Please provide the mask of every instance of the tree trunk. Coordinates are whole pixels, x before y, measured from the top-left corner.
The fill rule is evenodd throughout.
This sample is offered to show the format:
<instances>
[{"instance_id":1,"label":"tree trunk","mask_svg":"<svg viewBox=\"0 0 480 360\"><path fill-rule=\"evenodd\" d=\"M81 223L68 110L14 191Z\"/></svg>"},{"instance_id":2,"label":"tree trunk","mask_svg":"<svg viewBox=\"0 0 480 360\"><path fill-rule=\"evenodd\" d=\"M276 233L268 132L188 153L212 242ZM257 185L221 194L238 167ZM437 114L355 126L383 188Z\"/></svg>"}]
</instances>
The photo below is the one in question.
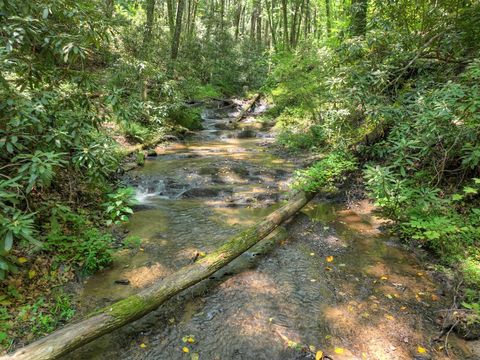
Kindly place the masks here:
<instances>
[{"instance_id":1,"label":"tree trunk","mask_svg":"<svg viewBox=\"0 0 480 360\"><path fill-rule=\"evenodd\" d=\"M314 194L299 192L286 204L269 215L263 220L233 237L217 250L198 261L168 276L154 285L132 296L101 309L82 321L69 325L19 350L12 354L1 357L0 360L47 360L56 359L98 338L142 317L157 308L166 301L182 291L207 278L236 258L273 232L272 236L279 236L274 231L282 223L295 214L311 200Z\"/></svg>"},{"instance_id":2,"label":"tree trunk","mask_svg":"<svg viewBox=\"0 0 480 360\"><path fill-rule=\"evenodd\" d=\"M268 25L270 30L273 47L276 49L277 47L276 28L276 24L274 24L273 17L274 4L274 0L272 0L271 5L267 0L266 6L268 21Z\"/></svg>"},{"instance_id":3,"label":"tree trunk","mask_svg":"<svg viewBox=\"0 0 480 360\"><path fill-rule=\"evenodd\" d=\"M175 26L175 30L174 35L172 40L171 55L171 60L175 61L177 59L179 50L181 33L182 27L182 22L183 14L184 10L185 0L179 0L178 4L177 11Z\"/></svg>"},{"instance_id":4,"label":"tree trunk","mask_svg":"<svg viewBox=\"0 0 480 360\"><path fill-rule=\"evenodd\" d=\"M144 37L143 41L145 46L148 44L151 38L154 23L155 7L155 0L147 0L146 5L145 12L146 10L146 21Z\"/></svg>"},{"instance_id":5,"label":"tree trunk","mask_svg":"<svg viewBox=\"0 0 480 360\"><path fill-rule=\"evenodd\" d=\"M289 49L289 44L288 25L288 17L287 0L282 0L282 7L283 19L283 23L284 35L283 33L284 39L284 44L285 48Z\"/></svg>"},{"instance_id":6,"label":"tree trunk","mask_svg":"<svg viewBox=\"0 0 480 360\"><path fill-rule=\"evenodd\" d=\"M351 11L351 36L363 36L366 34L367 14L368 0L352 0L350 11Z\"/></svg>"},{"instance_id":7,"label":"tree trunk","mask_svg":"<svg viewBox=\"0 0 480 360\"><path fill-rule=\"evenodd\" d=\"M174 1L176 0L166 0L167 4L168 24L169 24L170 34L173 38L173 36L175 29L175 20Z\"/></svg>"},{"instance_id":8,"label":"tree trunk","mask_svg":"<svg viewBox=\"0 0 480 360\"><path fill-rule=\"evenodd\" d=\"M250 110L259 99L261 95L262 94L258 93L254 95L251 100L250 100L243 106L238 115L234 118L232 122L235 124L243 119L248 111L250 111Z\"/></svg>"},{"instance_id":9,"label":"tree trunk","mask_svg":"<svg viewBox=\"0 0 480 360\"><path fill-rule=\"evenodd\" d=\"M331 34L331 5L330 0L325 0L326 19L326 26L327 38L329 38Z\"/></svg>"}]
</instances>

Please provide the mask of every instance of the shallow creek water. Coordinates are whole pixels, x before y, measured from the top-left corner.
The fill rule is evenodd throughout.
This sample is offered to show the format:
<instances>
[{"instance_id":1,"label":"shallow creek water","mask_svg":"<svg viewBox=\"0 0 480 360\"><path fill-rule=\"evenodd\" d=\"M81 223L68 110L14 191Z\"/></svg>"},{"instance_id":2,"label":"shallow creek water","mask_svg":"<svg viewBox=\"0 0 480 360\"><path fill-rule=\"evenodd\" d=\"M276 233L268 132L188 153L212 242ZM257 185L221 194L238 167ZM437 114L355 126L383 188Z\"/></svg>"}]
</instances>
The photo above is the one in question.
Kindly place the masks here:
<instances>
[{"instance_id":1,"label":"shallow creek water","mask_svg":"<svg viewBox=\"0 0 480 360\"><path fill-rule=\"evenodd\" d=\"M374 216L372 207L365 201L358 202L348 210L344 204L315 199L287 224L288 237L279 244L253 248L211 278L182 293L150 315L94 342L67 358L80 359L313 359L319 349L334 359L446 359L442 342L434 342L439 330L435 321L439 311L448 307L448 296L444 296L412 254L380 233L381 220ZM283 198L295 164L272 153L267 146L273 140L270 132L260 130L252 117L245 124L256 131L228 130L229 113L207 109L204 114L204 129L184 142L157 149L158 157L149 158L144 167L133 172L128 180L137 188L138 207L126 228L129 236L139 236L144 240L139 250L119 250L111 268L87 279L80 296L84 313L132 294L193 261L197 253L209 253L232 235L271 212ZM449 355L459 359L475 358L468 344L457 340ZM129 280L129 286L114 284L119 279Z\"/></svg>"}]
</instances>

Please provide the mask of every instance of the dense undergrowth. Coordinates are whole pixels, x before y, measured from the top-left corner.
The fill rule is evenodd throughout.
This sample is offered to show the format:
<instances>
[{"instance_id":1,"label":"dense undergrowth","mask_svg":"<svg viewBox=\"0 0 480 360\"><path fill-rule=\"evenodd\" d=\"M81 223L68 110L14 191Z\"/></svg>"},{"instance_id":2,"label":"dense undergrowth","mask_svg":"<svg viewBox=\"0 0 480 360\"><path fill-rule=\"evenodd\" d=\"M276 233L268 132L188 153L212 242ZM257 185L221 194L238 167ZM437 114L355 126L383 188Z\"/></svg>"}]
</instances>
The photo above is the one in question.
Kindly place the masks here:
<instances>
[{"instance_id":1,"label":"dense undergrowth","mask_svg":"<svg viewBox=\"0 0 480 360\"><path fill-rule=\"evenodd\" d=\"M161 26L154 26L148 36L145 31L146 8L138 1L118 1L113 16L105 16L103 1L43 0L28 1L6 0L0 2L0 278L0 344L6 348L45 334L73 316L74 305L61 286L83 275L91 274L109 265L112 259L112 246L115 241L110 230L111 226L128 220L131 209L132 191L118 187L116 179L124 153L136 144L161 141L164 136L201 128L200 112L188 103L239 93L245 85L256 86L261 81L265 66L259 59L260 52L242 43L234 43L232 37L225 32L213 37L191 34L183 48L196 50L182 52L178 60L169 59L170 40Z\"/></svg>"},{"instance_id":2,"label":"dense undergrowth","mask_svg":"<svg viewBox=\"0 0 480 360\"><path fill-rule=\"evenodd\" d=\"M368 193L386 216L394 221L393 229L407 242L430 250L437 255L439 266L457 270L455 282L464 284L463 299L465 307L476 308L480 300L480 113L480 57L477 39L480 35L480 8L478 4L461 7L445 2L439 5L428 5L429 18L421 20L409 15L414 8L375 3L372 13L373 22L365 36L322 41L314 46L307 43L294 53L279 54L275 59L275 69L265 89L276 106L270 112L278 118L279 144L294 152L309 150L327 153L326 157L306 171L300 172L296 186L309 190L332 185L341 174L352 169L354 156L363 172ZM388 17L386 9L395 10L396 17ZM405 23L396 23L401 18Z\"/></svg>"},{"instance_id":3,"label":"dense undergrowth","mask_svg":"<svg viewBox=\"0 0 480 360\"><path fill-rule=\"evenodd\" d=\"M360 1L306 1L261 2L117 0L4 0L0 2L0 296L0 344L7 349L50 332L74 315L74 304L61 285L108 266L112 258L112 226L128 220L132 203L132 190L119 187L116 180L124 154L136 144L155 143L170 134L180 134L201 128L200 113L192 104L212 98L227 97L261 87L275 104L269 115L277 118L278 143L293 152L316 151L326 155L317 164L299 174L294 186L308 190L333 187L342 176L356 168L362 170L368 192L385 215L394 221L394 229L404 240L428 249L437 255L439 266L454 268L467 286L462 295L466 308L480 309L480 232L480 54L480 7L477 1L408 2ZM140 239L126 239L124 247L138 246Z\"/></svg>"}]
</instances>

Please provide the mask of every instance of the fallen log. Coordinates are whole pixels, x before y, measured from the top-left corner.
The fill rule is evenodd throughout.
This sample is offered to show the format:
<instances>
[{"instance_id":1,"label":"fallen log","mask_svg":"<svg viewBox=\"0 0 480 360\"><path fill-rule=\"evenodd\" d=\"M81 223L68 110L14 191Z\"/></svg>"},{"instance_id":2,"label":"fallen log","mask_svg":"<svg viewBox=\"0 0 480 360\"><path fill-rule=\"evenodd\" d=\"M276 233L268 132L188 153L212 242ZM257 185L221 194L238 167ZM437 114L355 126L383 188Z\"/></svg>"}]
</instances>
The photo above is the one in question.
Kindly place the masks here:
<instances>
[{"instance_id":1,"label":"fallen log","mask_svg":"<svg viewBox=\"0 0 480 360\"><path fill-rule=\"evenodd\" d=\"M273 212L261 221L228 240L225 244L210 254L194 263L183 268L137 294L108 306L95 312L85 319L67 326L11 354L3 356L0 360L28 360L26 359L45 360L56 359L98 338L142 317L155 309L178 293L207 278L269 235L285 221L291 217L307 204L312 198L314 194L310 193L298 192L283 206Z\"/></svg>"},{"instance_id":2,"label":"fallen log","mask_svg":"<svg viewBox=\"0 0 480 360\"><path fill-rule=\"evenodd\" d=\"M238 115L234 118L232 122L235 123L241 121L254 105L259 99L261 95L260 93L257 93L243 106Z\"/></svg>"}]
</instances>

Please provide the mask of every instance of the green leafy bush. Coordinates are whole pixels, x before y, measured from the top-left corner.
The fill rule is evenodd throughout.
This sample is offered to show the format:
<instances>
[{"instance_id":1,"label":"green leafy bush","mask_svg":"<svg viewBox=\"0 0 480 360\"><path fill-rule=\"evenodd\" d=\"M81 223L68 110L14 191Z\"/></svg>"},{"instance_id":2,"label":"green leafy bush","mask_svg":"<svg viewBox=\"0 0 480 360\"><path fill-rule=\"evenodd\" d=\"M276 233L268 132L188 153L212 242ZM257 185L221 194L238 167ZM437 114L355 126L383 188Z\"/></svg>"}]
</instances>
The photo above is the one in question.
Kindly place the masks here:
<instances>
[{"instance_id":1,"label":"green leafy bush","mask_svg":"<svg viewBox=\"0 0 480 360\"><path fill-rule=\"evenodd\" d=\"M90 274L109 265L112 260L112 248L113 238L110 234L101 232L100 230L93 227L91 222L87 218L74 212L70 208L60 205L52 209L47 234L44 241L44 250L56 253L55 259L58 264L63 263L70 264L75 266L81 268L84 273Z\"/></svg>"},{"instance_id":2,"label":"green leafy bush","mask_svg":"<svg viewBox=\"0 0 480 360\"><path fill-rule=\"evenodd\" d=\"M118 224L128 221L128 215L133 214L131 206L135 204L134 197L136 191L132 188L120 188L115 192L107 195L108 201L103 204L107 220L107 225Z\"/></svg>"},{"instance_id":3,"label":"green leafy bush","mask_svg":"<svg viewBox=\"0 0 480 360\"><path fill-rule=\"evenodd\" d=\"M342 180L342 176L347 172L355 170L357 167L357 163L353 156L344 152L337 151L329 154L323 159L317 162L312 166L305 170L298 171L293 185L294 188L312 192L320 190L320 189L331 190L335 187L334 185Z\"/></svg>"}]
</instances>

